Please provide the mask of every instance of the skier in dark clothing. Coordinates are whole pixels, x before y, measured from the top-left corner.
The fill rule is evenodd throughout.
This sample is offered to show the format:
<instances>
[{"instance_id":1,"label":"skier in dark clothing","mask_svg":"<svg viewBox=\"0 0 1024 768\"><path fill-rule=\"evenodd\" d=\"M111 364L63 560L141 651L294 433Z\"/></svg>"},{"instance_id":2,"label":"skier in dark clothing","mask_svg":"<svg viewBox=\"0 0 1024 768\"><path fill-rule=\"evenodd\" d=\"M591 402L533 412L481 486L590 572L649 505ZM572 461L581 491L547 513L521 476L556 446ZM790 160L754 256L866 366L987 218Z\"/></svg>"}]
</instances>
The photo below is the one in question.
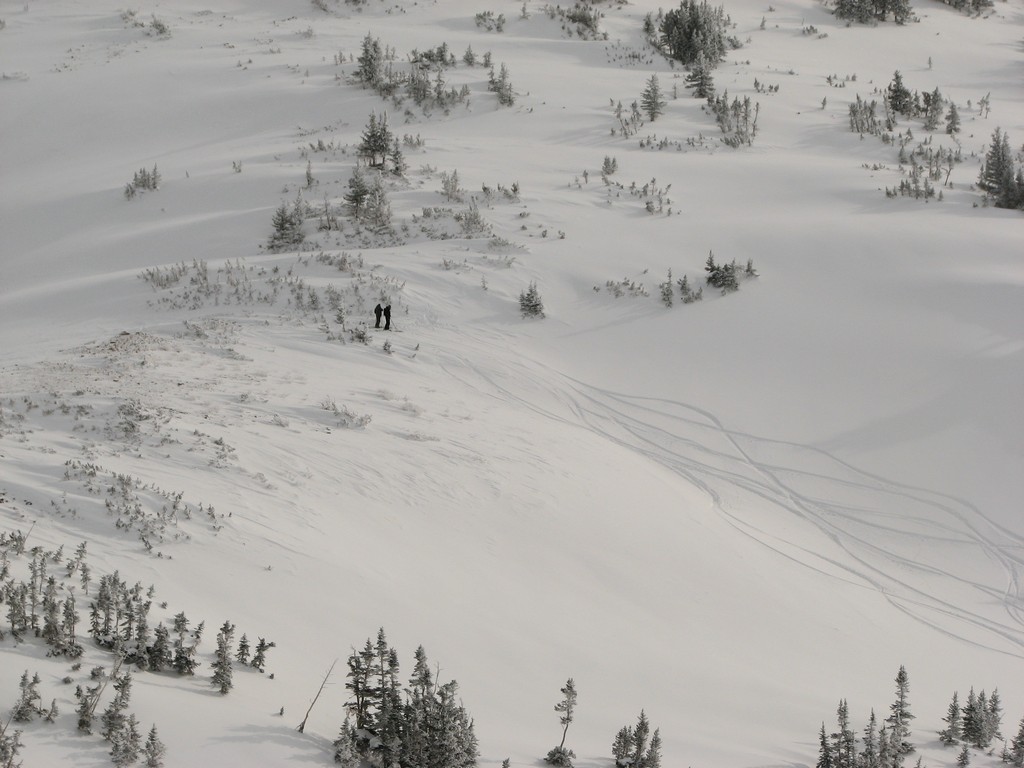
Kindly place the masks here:
<instances>
[{"instance_id":1,"label":"skier in dark clothing","mask_svg":"<svg viewBox=\"0 0 1024 768\"><path fill-rule=\"evenodd\" d=\"M391 320L391 306L390 304L383 308L383 314L385 321L385 325L384 330L390 330Z\"/></svg>"},{"instance_id":2,"label":"skier in dark clothing","mask_svg":"<svg viewBox=\"0 0 1024 768\"><path fill-rule=\"evenodd\" d=\"M375 306L374 311L376 318L375 328L380 328L381 318L383 311L382 307L379 303Z\"/></svg>"}]
</instances>

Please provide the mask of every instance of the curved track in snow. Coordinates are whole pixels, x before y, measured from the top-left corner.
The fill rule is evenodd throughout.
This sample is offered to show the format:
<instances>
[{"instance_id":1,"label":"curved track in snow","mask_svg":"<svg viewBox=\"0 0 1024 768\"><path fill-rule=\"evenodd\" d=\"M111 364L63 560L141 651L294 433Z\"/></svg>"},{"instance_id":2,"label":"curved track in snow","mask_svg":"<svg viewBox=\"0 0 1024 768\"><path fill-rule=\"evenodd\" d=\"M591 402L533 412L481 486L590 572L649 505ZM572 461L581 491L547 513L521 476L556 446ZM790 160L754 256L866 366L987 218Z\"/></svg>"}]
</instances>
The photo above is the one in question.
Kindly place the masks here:
<instances>
[{"instance_id":1,"label":"curved track in snow","mask_svg":"<svg viewBox=\"0 0 1024 768\"><path fill-rule=\"evenodd\" d=\"M946 635L1016 657L1024 657L1024 537L996 524L968 501L865 472L822 449L763 437L728 428L712 412L688 403L609 390L583 382L532 359L491 366L452 352L443 368L462 383L521 405L546 418L589 431L660 464L709 495L714 507L735 529L778 554L811 569L873 589L898 610ZM816 537L803 528L793 536L793 519L821 534ZM553 391L540 391L537 382L556 386Z\"/></svg>"}]
</instances>

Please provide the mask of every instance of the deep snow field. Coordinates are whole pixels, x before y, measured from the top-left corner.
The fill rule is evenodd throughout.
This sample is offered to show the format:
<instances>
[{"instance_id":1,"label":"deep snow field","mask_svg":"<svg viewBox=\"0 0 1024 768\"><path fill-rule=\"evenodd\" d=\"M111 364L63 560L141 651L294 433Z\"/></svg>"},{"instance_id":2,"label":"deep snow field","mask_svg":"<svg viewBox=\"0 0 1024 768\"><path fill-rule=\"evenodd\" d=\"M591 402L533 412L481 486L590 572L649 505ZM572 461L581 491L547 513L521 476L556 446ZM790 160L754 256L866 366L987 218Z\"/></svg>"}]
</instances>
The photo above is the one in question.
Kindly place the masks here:
<instances>
[{"instance_id":1,"label":"deep snow field","mask_svg":"<svg viewBox=\"0 0 1024 768\"><path fill-rule=\"evenodd\" d=\"M306 0L185 0L128 7L104 0L0 0L0 484L0 528L68 556L85 540L94 583L111 572L155 590L150 627L181 612L206 626L196 677L136 673L131 706L145 732L156 723L171 766L328 766L346 703L344 659L383 626L408 678L417 644L459 689L480 737L480 766L536 766L562 735L554 705L572 676L580 699L567 739L579 768L611 766L611 739L643 709L664 737L664 767L716 768L814 765L820 724L834 730L836 703L845 697L858 736L872 711L886 717L901 663L909 671L914 735L923 766L954 766L958 752L936 740L952 692L999 688L1008 740L1024 714L1024 217L986 205L974 182L996 126L1024 144L1024 2L1011 0L973 17L931 0L916 0L914 23L846 26L817 0L724 3L741 43L714 72L716 88L760 104L754 144L733 149L671 64L646 45L640 26L656 0L600 4L605 40L580 40L547 15L539 3L445 0L316 6ZM939 90L960 107L962 155L938 201L886 196L905 177L895 146L848 130L848 106L857 97L878 99L898 69L911 91ZM58 701L57 722L24 725L24 766L109 766L108 743L76 731L74 687L113 658L88 638L88 608L79 595L83 664L48 656L40 638L0 640L0 710L14 704L22 672L40 673L42 702ZM320 231L312 214L301 251L268 251L273 211L300 193L313 208L340 207L369 115L388 109L392 132L422 141L404 148L409 172L388 186L394 236L371 235L342 214L342 231ZM446 43L460 61L445 77L471 97L448 111L387 102L352 79L361 42L370 32L406 67L409 53ZM265 674L239 667L227 697L209 684L216 631L228 619L249 636L274 640ZM735 293L665 308L658 287L668 273L701 285L707 255L757 268ZM665 114L628 137L615 132L614 102L629 107L655 72L667 99ZM461 62L466 47L507 65L517 100L504 108L487 89L487 70ZM467 236L450 216L424 217L424 208L467 210L473 195L488 230ZM393 304L394 330L353 338L379 301ZM517 297L535 280L547 317L522 318ZM134 172L159 166L160 188L124 197ZM334 660L339 663L301 735L295 729ZM458 171L462 202L443 197L441 176ZM500 34L473 22L486 9L507 16ZM630 187L662 190L652 214ZM28 555L11 560L12 577L26 580ZM176 493L184 515L158 520ZM606 186L599 173L606 155L618 163ZM941 127L932 145L953 146ZM929 136L913 119L914 144ZM120 498L137 516L111 511Z\"/></svg>"}]
</instances>

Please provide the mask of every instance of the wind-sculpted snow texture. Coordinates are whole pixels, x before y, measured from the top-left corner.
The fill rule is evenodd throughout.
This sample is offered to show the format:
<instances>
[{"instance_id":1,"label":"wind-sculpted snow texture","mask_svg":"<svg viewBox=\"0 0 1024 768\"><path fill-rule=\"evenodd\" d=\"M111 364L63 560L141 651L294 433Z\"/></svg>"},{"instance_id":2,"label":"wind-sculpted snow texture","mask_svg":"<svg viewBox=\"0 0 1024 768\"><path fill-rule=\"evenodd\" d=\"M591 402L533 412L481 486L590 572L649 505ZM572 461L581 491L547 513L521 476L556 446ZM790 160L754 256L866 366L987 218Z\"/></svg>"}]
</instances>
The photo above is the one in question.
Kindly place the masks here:
<instances>
[{"instance_id":1,"label":"wind-sculpted snow texture","mask_svg":"<svg viewBox=\"0 0 1024 768\"><path fill-rule=\"evenodd\" d=\"M642 710L661 729L665 766L742 768L814 765L818 730L845 697L859 734L873 709L884 720L900 664L909 671L913 739L926 766L952 767L958 752L937 742L952 691L999 688L1008 739L1024 713L1024 408L1024 283L1021 212L993 208L974 185L995 127L1024 142L1024 93L1020 88L1021 1L1001 2L977 16L918 0L912 24L845 25L820 2L725 5L740 44L714 71L715 88L760 104L753 143L729 147L706 104L685 88L685 72L652 50L641 29L657 2L598 2L599 28L579 31L545 3L399 2L184 2L134 10L107 4L33 0L0 5L0 527L12 585L43 555L64 599L77 600L82 659L48 655L43 639L0 623L0 710L14 706L25 670L61 714L21 725L24 765L109 765L110 743L77 730L75 689L116 663L87 628L100 577L112 575L147 594L149 630L182 614L205 627L195 676L133 670L131 709L144 736L155 722L170 766L329 766L348 700L342 661L384 626L407 681L420 643L472 715L484 765L536 766L562 736L553 704L568 677L580 694L566 742L579 768L608 767L614 735ZM887 138L849 131L849 103L879 98L897 69L909 88L955 100L963 129L955 137L902 117ZM385 112L408 168L382 180L388 206L358 221L344 202L369 116ZM412 52L450 51L443 92L386 99L355 76L367 34L394 52L394 71L407 73ZM236 663L226 696L211 684L217 630L228 622L251 642L273 641L264 672ZM961 151L941 198L887 197L939 148ZM709 251L717 263L755 267L727 296L703 281ZM653 124L628 114L655 73L667 105ZM276 211L300 211L302 243L269 246ZM702 301L664 303L668 273L704 290ZM507 69L515 103L499 105L482 58ZM545 316L523 317L518 298L534 284ZM375 304L391 305L393 331L373 328ZM340 661L299 734L296 729L335 658ZM157 188L125 186L158 168ZM996 755L974 752L972 766L998 765Z\"/></svg>"}]
</instances>

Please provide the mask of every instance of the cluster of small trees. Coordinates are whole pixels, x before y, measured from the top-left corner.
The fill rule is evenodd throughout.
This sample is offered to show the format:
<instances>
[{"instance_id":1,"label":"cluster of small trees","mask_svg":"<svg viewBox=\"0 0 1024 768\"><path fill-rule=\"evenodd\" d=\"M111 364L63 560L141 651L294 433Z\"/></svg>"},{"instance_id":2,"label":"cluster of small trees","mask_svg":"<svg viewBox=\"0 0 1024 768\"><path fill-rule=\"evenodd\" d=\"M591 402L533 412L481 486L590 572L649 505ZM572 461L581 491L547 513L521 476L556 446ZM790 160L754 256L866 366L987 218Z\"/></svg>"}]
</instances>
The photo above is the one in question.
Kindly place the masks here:
<instances>
[{"instance_id":1,"label":"cluster of small trees","mask_svg":"<svg viewBox=\"0 0 1024 768\"><path fill-rule=\"evenodd\" d=\"M712 92L708 97L708 105L724 135L722 141L729 146L735 148L744 144L751 145L757 133L757 122L759 111L759 103L752 103L750 97L744 96L742 100L734 98L730 104L727 90L720 97Z\"/></svg>"},{"instance_id":2,"label":"cluster of small trees","mask_svg":"<svg viewBox=\"0 0 1024 768\"><path fill-rule=\"evenodd\" d=\"M361 84L374 90L385 98L393 97L398 105L400 89L417 104L425 109L435 107L446 110L457 104L466 102L471 94L467 85L460 88L448 88L444 78L445 70L457 66L457 59L445 43L424 52L412 51L410 55L410 68L408 72L397 71L393 64L395 57L394 50L385 48L379 39L368 33L362 42L354 76ZM499 74L495 75L491 54L488 50L479 61L490 70L489 89L497 94L500 106L511 106L514 102L514 96L507 68L502 64ZM469 45L461 60L469 66L476 66L478 58Z\"/></svg>"},{"instance_id":3,"label":"cluster of small trees","mask_svg":"<svg viewBox=\"0 0 1024 768\"><path fill-rule=\"evenodd\" d=\"M276 210L272 218L273 231L268 241L268 249L273 252L290 249L300 245L305 239L302 226L308 212L308 206L299 192L292 205L282 202Z\"/></svg>"},{"instance_id":4,"label":"cluster of small trees","mask_svg":"<svg viewBox=\"0 0 1024 768\"><path fill-rule=\"evenodd\" d=\"M158 189L160 183L162 178L155 164L151 171L143 167L134 173L132 181L126 184L124 191L125 198L130 200L134 198L139 190L147 190L152 191Z\"/></svg>"},{"instance_id":5,"label":"cluster of small trees","mask_svg":"<svg viewBox=\"0 0 1024 768\"><path fill-rule=\"evenodd\" d=\"M739 279L759 276L753 265L753 260L749 258L745 267L740 267L735 260L729 263L718 264L714 259L713 252L709 252L705 267L707 284L720 290L723 295L739 290ZM672 272L669 268L666 281L659 284L661 301L668 307L673 307L675 291L678 287L680 301L685 304L703 300L703 287L699 286L694 290L686 274L673 283Z\"/></svg>"},{"instance_id":6,"label":"cluster of small trees","mask_svg":"<svg viewBox=\"0 0 1024 768\"><path fill-rule=\"evenodd\" d=\"M714 8L705 0L683 0L678 8L663 13L660 9L656 19L648 15L644 22L644 30L664 54L690 67L702 55L708 66L713 67L725 59L727 50L741 47L739 41L727 34L731 21L721 6Z\"/></svg>"},{"instance_id":7,"label":"cluster of small trees","mask_svg":"<svg viewBox=\"0 0 1024 768\"><path fill-rule=\"evenodd\" d=\"M909 700L909 676L902 665L895 679L896 695L889 709L890 713L880 725L873 709L860 741L852 728L846 699L840 700L837 710L837 729L829 734L823 722L819 734L819 755L816 768L901 768L907 756L916 750L910 739L910 722L916 718L911 712ZM957 764L962 768L970 764L970 748L989 750L995 741L1003 738L1001 733L1002 709L998 691L994 690L988 697L984 691L976 695L972 686L966 704L961 706L958 694L954 693L946 715L942 720L948 725L937 734L945 746L962 745ZM1024 718L1010 748L1004 743L1001 760L1018 768L1024 765Z\"/></svg>"},{"instance_id":8,"label":"cluster of small trees","mask_svg":"<svg viewBox=\"0 0 1024 768\"><path fill-rule=\"evenodd\" d=\"M652 735L651 727L644 710L640 711L635 727L625 726L617 733L612 746L612 754L615 761L616 768L661 768L661 742L660 729L655 728Z\"/></svg>"},{"instance_id":9,"label":"cluster of small trees","mask_svg":"<svg viewBox=\"0 0 1024 768\"><path fill-rule=\"evenodd\" d=\"M835 7L835 14L837 18L860 23L870 23L878 21L884 21L891 16L894 22L898 24L904 24L912 18L912 9L909 0L837 0Z\"/></svg>"},{"instance_id":10,"label":"cluster of small trees","mask_svg":"<svg viewBox=\"0 0 1024 768\"><path fill-rule=\"evenodd\" d=\"M97 708L109 683L115 695L101 715L102 735L111 745L111 758L116 766L130 765L144 759L146 767L162 766L164 748L153 726L145 743L134 716L127 712L132 682L129 666L145 671L194 675L200 664L196 655L206 622L191 629L183 611L174 617L171 629L160 623L151 632L148 619L154 595L153 586L146 589L139 582L130 585L116 573L101 576L89 605L89 633L98 647L111 651L117 662L109 678L101 666L91 670L94 684L78 685L75 691L78 730L91 734ZM63 546L52 552L37 546L27 551L25 535L18 531L0 534L0 599L5 604L12 637L21 641L32 635L45 641L48 655L78 659L84 651L75 631L81 620L70 581L74 577L87 595L92 584L85 541L77 547L72 557L65 557ZM226 620L218 635L211 682L222 694L231 689L232 660L264 672L267 652L276 645L261 637L253 650L244 634L233 657L230 649L235 626ZM20 694L12 713L13 722L28 722L40 717L52 723L58 714L56 699L49 708L43 707L38 674L30 677L27 670L21 681ZM21 747L19 732L9 733L6 725L0 727L0 766L12 765ZM29 580L19 582L11 576L11 559L27 553Z\"/></svg>"},{"instance_id":11,"label":"cluster of small trees","mask_svg":"<svg viewBox=\"0 0 1024 768\"><path fill-rule=\"evenodd\" d=\"M454 680L443 684L432 675L425 651L421 646L416 650L414 669L405 689L400 685L398 654L388 643L384 630L380 629L375 642L368 638L362 650L353 652L347 660L348 669L346 687L351 694L345 719L335 745L335 761L345 768L356 768L363 759L374 765L425 768L469 768L476 765L478 745L472 720L457 697L458 685Z\"/></svg>"},{"instance_id":12,"label":"cluster of small trees","mask_svg":"<svg viewBox=\"0 0 1024 768\"><path fill-rule=\"evenodd\" d=\"M616 734L612 744L612 754L617 768L660 768L662 743L659 729L655 729L651 734L651 726L644 710L641 710L635 726L624 725ZM566 738L569 725L573 722L578 696L573 678L569 678L564 686L560 690L562 698L553 708L559 715L559 721L563 729L560 744L552 748L545 757L545 762L558 768L572 768L572 761L576 756L573 750L566 746Z\"/></svg>"}]
</instances>

